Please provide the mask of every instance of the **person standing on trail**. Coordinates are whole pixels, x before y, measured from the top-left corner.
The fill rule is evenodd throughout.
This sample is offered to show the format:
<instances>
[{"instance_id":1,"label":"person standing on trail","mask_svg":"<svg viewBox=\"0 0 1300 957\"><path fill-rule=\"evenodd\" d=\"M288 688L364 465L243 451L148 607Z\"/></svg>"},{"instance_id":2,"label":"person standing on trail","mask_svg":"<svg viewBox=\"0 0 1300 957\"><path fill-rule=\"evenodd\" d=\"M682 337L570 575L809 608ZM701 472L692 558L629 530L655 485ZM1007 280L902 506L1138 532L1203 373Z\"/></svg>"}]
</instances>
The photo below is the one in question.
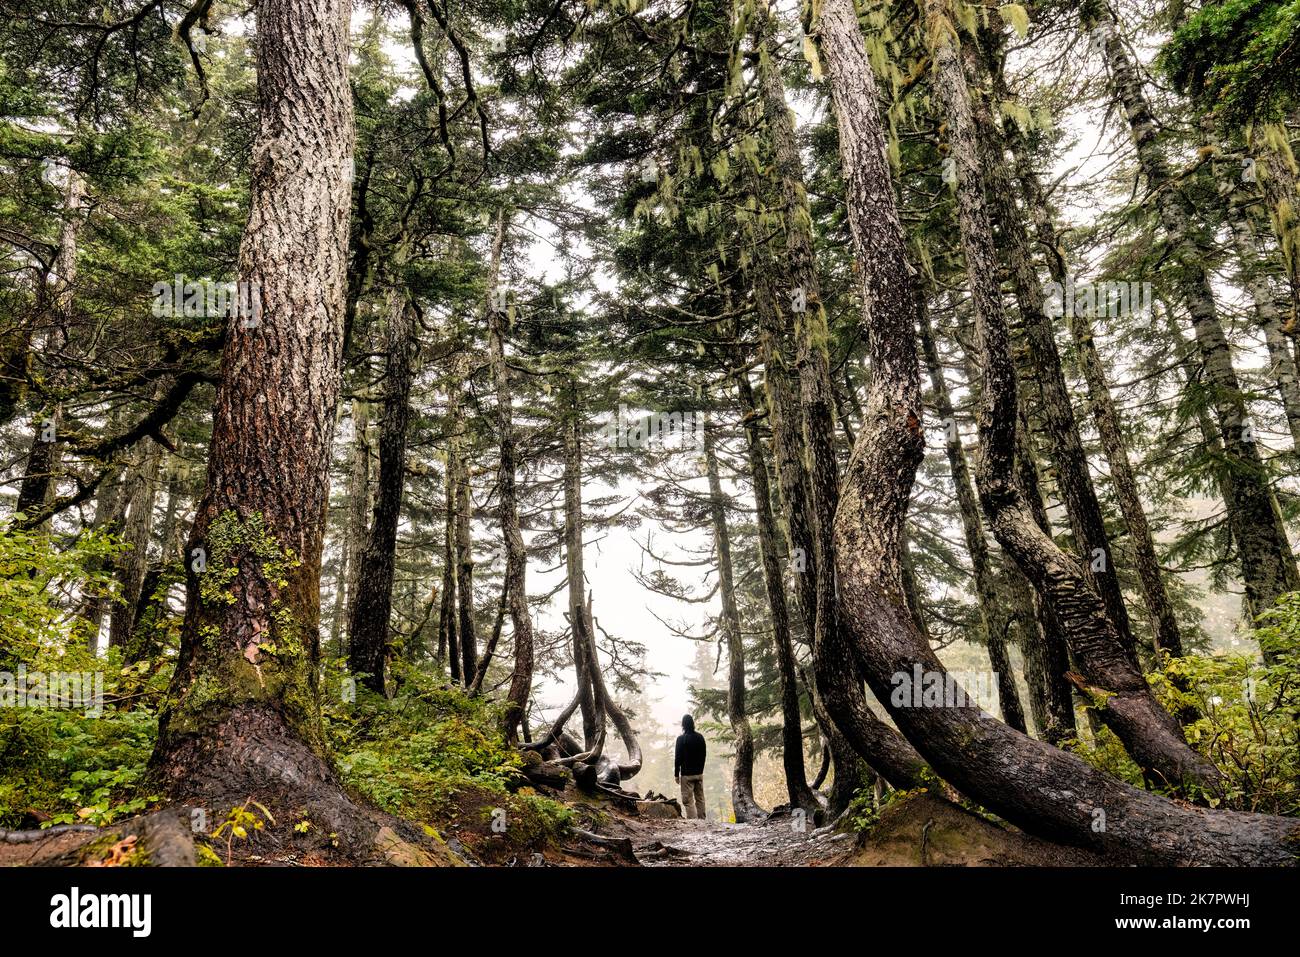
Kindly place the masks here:
<instances>
[{"instance_id":1,"label":"person standing on trail","mask_svg":"<svg viewBox=\"0 0 1300 957\"><path fill-rule=\"evenodd\" d=\"M703 774L706 755L706 743L704 737L695 730L692 716L684 715L681 722L683 733L676 739L674 769L674 778L679 782L683 814L688 819L704 819L706 815L703 782Z\"/></svg>"}]
</instances>

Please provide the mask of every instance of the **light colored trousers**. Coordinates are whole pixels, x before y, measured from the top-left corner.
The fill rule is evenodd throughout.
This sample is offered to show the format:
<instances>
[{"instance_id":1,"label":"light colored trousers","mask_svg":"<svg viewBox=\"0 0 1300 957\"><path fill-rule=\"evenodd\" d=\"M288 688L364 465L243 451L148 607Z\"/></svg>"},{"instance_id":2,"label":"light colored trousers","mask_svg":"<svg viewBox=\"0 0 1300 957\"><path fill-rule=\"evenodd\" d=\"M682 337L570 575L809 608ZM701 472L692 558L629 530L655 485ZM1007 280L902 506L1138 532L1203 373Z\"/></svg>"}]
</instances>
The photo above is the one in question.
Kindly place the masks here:
<instances>
[{"instance_id":1,"label":"light colored trousers","mask_svg":"<svg viewBox=\"0 0 1300 957\"><path fill-rule=\"evenodd\" d=\"M684 817L688 819L705 819L705 802L703 780L703 774L700 775L681 775L679 779L682 805Z\"/></svg>"}]
</instances>

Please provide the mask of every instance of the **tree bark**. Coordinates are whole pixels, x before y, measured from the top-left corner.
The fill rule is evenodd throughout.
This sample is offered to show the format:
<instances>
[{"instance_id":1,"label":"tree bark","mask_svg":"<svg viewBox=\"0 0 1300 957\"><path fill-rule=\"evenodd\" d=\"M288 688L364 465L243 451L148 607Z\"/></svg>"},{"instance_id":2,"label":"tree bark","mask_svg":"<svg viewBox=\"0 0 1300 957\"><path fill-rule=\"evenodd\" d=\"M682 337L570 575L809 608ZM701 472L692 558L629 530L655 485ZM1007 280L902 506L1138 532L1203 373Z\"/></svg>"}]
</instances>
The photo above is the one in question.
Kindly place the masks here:
<instances>
[{"instance_id":1,"label":"tree bark","mask_svg":"<svg viewBox=\"0 0 1300 957\"><path fill-rule=\"evenodd\" d=\"M1176 788L1191 784L1214 789L1220 778L1213 765L1187 745L1178 723L1156 700L1137 664L1135 655L1116 630L1104 604L1076 562L1062 552L1035 522L1014 479L1017 386L1000 291L977 131L955 35L935 34L935 76L947 123L950 151L956 163L958 220L975 317L982 376L979 421L981 445L976 474L981 500L996 537L1033 583L1047 597L1064 627L1074 659L1102 720L1117 735L1141 767L1156 773ZM931 27L942 32L947 26L937 0L926 0Z\"/></svg>"},{"instance_id":2,"label":"tree bark","mask_svg":"<svg viewBox=\"0 0 1300 957\"><path fill-rule=\"evenodd\" d=\"M259 296L260 312L231 315L228 321L210 443L207 484L188 544L187 608L179 654L153 757L153 772L174 799L248 793L251 786L287 786L276 767L333 779L325 764L318 684L320 554L328 491L329 458L340 384L353 133L352 96L348 81L349 5L345 0L261 0L257 13L258 128L252 156L250 212L240 249L239 276Z\"/></svg>"},{"instance_id":3,"label":"tree bark","mask_svg":"<svg viewBox=\"0 0 1300 957\"><path fill-rule=\"evenodd\" d=\"M1300 823L1283 818L1191 808L1124 785L1073 756L1022 735L968 703L951 707L902 707L890 699L893 677L919 669L949 681L940 662L915 630L903 602L897 573L901 520L924 448L920 419L920 374L913 341L918 304L904 253L904 240L888 179L864 176L846 161L849 211L855 250L870 292L863 312L874 372L864 422L848 471L836 523L837 561L841 598L854 649L874 690L907 736L940 774L964 793L1032 833L1097 849L1119 862L1290 864L1296 855L1286 842L1300 832ZM858 90L875 78L844 74L842 59L833 73L842 150L856 159L884 166L884 140L874 98L850 96L850 78ZM1010 474L1014 455L1014 371L1005 343L984 386L1004 414L997 459ZM869 68L851 4L844 0L825 0L819 29L826 48L830 30ZM1107 816L1103 827L1097 828L1098 811ZM987 467L986 449L979 467Z\"/></svg>"},{"instance_id":4,"label":"tree bark","mask_svg":"<svg viewBox=\"0 0 1300 957\"><path fill-rule=\"evenodd\" d=\"M137 612L148 567L148 549L152 539L154 503L162 452L161 447L151 439L146 439L138 449L139 460L128 470L124 480L126 501L125 518L120 532L121 540L129 548L118 557L116 575L119 586L119 602L114 604L110 613L109 646L122 648L127 663L142 660L146 650L135 634Z\"/></svg>"},{"instance_id":5,"label":"tree bark","mask_svg":"<svg viewBox=\"0 0 1300 957\"><path fill-rule=\"evenodd\" d=\"M771 618L780 685L782 720L782 760L790 806L814 813L819 807L807 783L804 756L802 721L799 705L797 675L790 629L790 616L785 594L778 551L776 523L772 512L767 462L763 451L756 420L757 412L752 388L746 371L742 371L736 378L741 413L744 418L748 461L754 493L761 565Z\"/></svg>"},{"instance_id":6,"label":"tree bark","mask_svg":"<svg viewBox=\"0 0 1300 957\"><path fill-rule=\"evenodd\" d=\"M497 425L500 454L498 489L500 523L506 551L505 587L513 630L514 670L507 696L507 705L504 721L507 740L514 744L518 739L519 727L531 691L534 662L534 637L526 590L527 554L519 523L516 487L516 440L514 430L511 381L505 355L506 315L498 296L500 263L508 225L504 210L498 212L496 235L493 243L489 277L487 312L490 344L490 358L497 395Z\"/></svg>"},{"instance_id":7,"label":"tree bark","mask_svg":"<svg viewBox=\"0 0 1300 957\"><path fill-rule=\"evenodd\" d=\"M754 741L746 707L745 653L740 617L736 602L730 536L715 447L715 425L706 418L704 429L704 450L709 492L709 511L713 529L722 607L720 623L728 658L728 680L727 711L733 737L733 762L731 792L735 821L754 823L766 817L766 812L758 806L753 794Z\"/></svg>"},{"instance_id":8,"label":"tree bark","mask_svg":"<svg viewBox=\"0 0 1300 957\"><path fill-rule=\"evenodd\" d=\"M803 444L793 440L777 447L778 460L793 453L802 458L804 470L799 491L807 498L792 498L793 489L782 488L782 498L789 506L793 547L805 547L794 539L799 521L807 520L807 537L813 549L802 556L813 587L804 582L801 589L808 624L819 690L840 730L874 769L897 787L912 787L921 781L923 764L911 746L889 726L875 718L866 703L860 675L841 663L853 660L841 631L835 607L836 595L832 527L838 500L838 472L834 442L834 402L825 343L828 332L809 228L810 221L791 117L775 66L760 54L763 110L780 178L780 207L785 243L779 253L782 271L790 277L791 310L798 316L795 347L799 387L799 415ZM779 328L787 327L775 289L768 287L767 303L758 302L760 323L766 311L773 311L771 344L780 343ZM833 34L822 33L830 70L839 58L855 54ZM858 175L852 159L845 156L846 175ZM782 413L780 424L787 429L800 428ZM807 500L805 516L798 516L800 500ZM859 33L857 56L866 64ZM769 400L780 396L772 391L769 375ZM788 469L780 468L783 482Z\"/></svg>"},{"instance_id":9,"label":"tree bark","mask_svg":"<svg viewBox=\"0 0 1300 957\"><path fill-rule=\"evenodd\" d=\"M977 495L971 480L965 453L927 310L921 305L919 309L921 343L936 407L945 436L945 447L962 522L964 538L971 563L981 627L994 677L997 683L1003 720L1018 731L1026 731L1025 718L1022 710L1006 644L1010 624L1000 608L1001 601L995 581L988 545L981 521Z\"/></svg>"},{"instance_id":10,"label":"tree bark","mask_svg":"<svg viewBox=\"0 0 1300 957\"><path fill-rule=\"evenodd\" d=\"M1131 464L1118 410L1111 394L1107 374L1094 340L1091 319L1084 311L1069 309L1068 322L1079 366L1088 389L1088 400L1109 469L1111 482L1123 516L1133 552L1133 560L1152 621L1154 645L1159 653L1177 657L1183 654L1181 632L1164 580L1134 470ZM1025 208L1033 218L1037 239L1045 250L1050 276L1064 288L1067 278L1066 262L1037 172L1033 168L1023 134L1011 117L1003 122ZM1000 71L995 71L995 84L1004 89Z\"/></svg>"},{"instance_id":11,"label":"tree bark","mask_svg":"<svg viewBox=\"0 0 1300 957\"><path fill-rule=\"evenodd\" d=\"M411 417L410 398L414 379L418 323L417 306L411 301L400 277L405 253L400 250L394 255L392 286L387 293L385 343L385 390L379 434L379 468L375 490L373 515L364 546L359 555L356 592L350 606L348 667L369 689L382 696L387 693L386 673L390 652L392 602L397 534L405 482L408 430Z\"/></svg>"},{"instance_id":12,"label":"tree bark","mask_svg":"<svg viewBox=\"0 0 1300 957\"><path fill-rule=\"evenodd\" d=\"M1227 510L1229 523L1239 551L1248 610L1254 616L1269 608L1281 594L1300 589L1300 575L1248 421L1245 400L1232 362L1231 349L1220 319L1205 259L1192 229L1190 201L1172 175L1160 148L1157 125L1139 76L1109 12L1094 0L1088 0L1079 11L1084 23L1101 42L1107 64L1110 96L1124 112L1148 190L1154 195L1158 216L1177 268L1171 272L1178 294L1189 310L1206 382L1210 389L1220 438L1229 464Z\"/></svg>"}]
</instances>

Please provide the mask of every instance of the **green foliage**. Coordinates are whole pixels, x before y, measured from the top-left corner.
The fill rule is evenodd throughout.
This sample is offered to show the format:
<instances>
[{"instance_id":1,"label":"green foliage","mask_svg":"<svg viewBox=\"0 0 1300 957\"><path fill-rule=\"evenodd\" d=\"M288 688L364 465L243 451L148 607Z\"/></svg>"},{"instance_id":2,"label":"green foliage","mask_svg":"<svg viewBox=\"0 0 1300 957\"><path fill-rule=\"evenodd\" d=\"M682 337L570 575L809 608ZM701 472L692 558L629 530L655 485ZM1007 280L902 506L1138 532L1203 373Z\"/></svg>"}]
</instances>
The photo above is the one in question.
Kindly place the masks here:
<instances>
[{"instance_id":1,"label":"green foliage","mask_svg":"<svg viewBox=\"0 0 1300 957\"><path fill-rule=\"evenodd\" d=\"M1270 660L1266 664L1249 654L1190 655L1169 660L1165 667L1147 675L1157 697L1171 713L1195 716L1183 726L1188 741L1216 765L1226 783L1222 797L1206 797L1208 804L1275 814L1300 814L1300 592L1283 596L1274 608L1260 616L1262 626L1253 633ZM1094 766L1136 786L1146 786L1141 770L1110 731L1102 728L1091 745L1077 740L1063 743Z\"/></svg>"},{"instance_id":2,"label":"green foliage","mask_svg":"<svg viewBox=\"0 0 1300 957\"><path fill-rule=\"evenodd\" d=\"M1213 103L1217 101L1234 121L1241 123L1274 117L1295 106L1300 89L1300 0L1220 0L1207 4L1178 29L1161 54L1160 63L1178 88Z\"/></svg>"},{"instance_id":3,"label":"green foliage","mask_svg":"<svg viewBox=\"0 0 1300 957\"><path fill-rule=\"evenodd\" d=\"M80 821L101 825L144 809L158 798L136 792L151 752L156 731L156 716L144 710L110 711L101 717L88 717L77 711L40 708L8 708L0 710L0 827L23 827L31 809L51 816L53 824Z\"/></svg>"},{"instance_id":4,"label":"green foliage","mask_svg":"<svg viewBox=\"0 0 1300 957\"><path fill-rule=\"evenodd\" d=\"M1229 807L1279 814L1300 814L1300 593L1289 593L1259 618L1261 625L1254 633L1268 661L1261 663L1252 656L1233 654L1206 656L1195 655L1173 660L1152 678L1156 692L1166 706L1176 712L1194 709L1200 716L1185 726L1188 740L1217 764L1227 784L1223 801Z\"/></svg>"},{"instance_id":5,"label":"green foliage","mask_svg":"<svg viewBox=\"0 0 1300 957\"><path fill-rule=\"evenodd\" d=\"M123 547L109 536L89 531L61 549L49 535L16 529L10 521L0 525L0 670L13 671L20 662L32 670L50 666L57 657L60 670L73 670L78 662L66 657L68 653L88 647L88 621L68 612L69 597L109 591L112 575L100 570Z\"/></svg>"},{"instance_id":6,"label":"green foliage","mask_svg":"<svg viewBox=\"0 0 1300 957\"><path fill-rule=\"evenodd\" d=\"M500 731L500 710L457 690L440 688L434 678L414 669L403 669L401 691L390 701L360 690L354 707L326 712L331 741L346 782L382 808L398 814L420 816L443 810L460 789L471 786L504 795L508 786L518 782L521 758L507 745Z\"/></svg>"}]
</instances>

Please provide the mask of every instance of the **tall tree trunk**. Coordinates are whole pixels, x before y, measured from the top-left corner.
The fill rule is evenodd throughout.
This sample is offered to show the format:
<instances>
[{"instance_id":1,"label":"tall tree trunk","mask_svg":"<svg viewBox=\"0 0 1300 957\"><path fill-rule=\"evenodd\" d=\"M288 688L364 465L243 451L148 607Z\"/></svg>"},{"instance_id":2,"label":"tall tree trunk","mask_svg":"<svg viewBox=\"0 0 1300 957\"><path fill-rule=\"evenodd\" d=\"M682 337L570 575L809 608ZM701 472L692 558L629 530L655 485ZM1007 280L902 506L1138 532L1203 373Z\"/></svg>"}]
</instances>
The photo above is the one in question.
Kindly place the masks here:
<instances>
[{"instance_id":1,"label":"tall tree trunk","mask_svg":"<svg viewBox=\"0 0 1300 957\"><path fill-rule=\"evenodd\" d=\"M149 564L148 548L152 538L154 504L162 450L152 439L146 439L137 448L138 460L128 471L124 480L126 501L125 518L121 531L121 539L128 549L118 557L116 573L121 601L114 604L110 616L109 646L122 648L127 662L141 661L146 655L147 650L135 635L136 617Z\"/></svg>"},{"instance_id":2,"label":"tall tree trunk","mask_svg":"<svg viewBox=\"0 0 1300 957\"><path fill-rule=\"evenodd\" d=\"M487 312L490 344L490 357L497 398L497 426L500 455L498 490L500 523L506 551L505 587L513 630L514 670L506 700L505 733L510 743L517 741L520 724L531 692L534 663L534 643L532 622L527 600L526 583L527 555L519 523L516 486L516 439L514 430L512 389L505 355L506 313L498 295L501 258L508 224L503 210L498 212L497 228L492 250L489 279Z\"/></svg>"},{"instance_id":3,"label":"tall tree trunk","mask_svg":"<svg viewBox=\"0 0 1300 957\"><path fill-rule=\"evenodd\" d=\"M456 522L456 536L458 623L457 632L461 655L461 677L467 687L477 670L478 647L474 607L473 577L474 565L471 529L473 514L470 478L470 443L468 431L461 427L451 438L452 460L455 464ZM453 376L457 383L465 383L469 374L469 355L463 352L456 362Z\"/></svg>"},{"instance_id":4,"label":"tall tree trunk","mask_svg":"<svg viewBox=\"0 0 1300 957\"><path fill-rule=\"evenodd\" d=\"M360 554L364 544L370 485L370 472L368 432L369 424L369 405L360 399L354 398L351 403L351 419L353 432L346 484L346 509L340 534L340 559L336 581L330 633L330 643L336 655L346 658L346 650L343 643L347 628L345 623L356 594L357 578L360 572Z\"/></svg>"},{"instance_id":5,"label":"tall tree trunk","mask_svg":"<svg viewBox=\"0 0 1300 957\"><path fill-rule=\"evenodd\" d=\"M187 608L180 650L152 761L155 774L174 799L256 794L291 781L334 780L323 759L325 747L320 718L318 617L321 544L328 496L329 459L340 385L353 133L352 96L348 81L349 5L345 0L262 0L257 9L256 54L259 123L252 156L250 212L240 249L239 278L258 294L260 312L229 317L214 412L207 481L188 544Z\"/></svg>"},{"instance_id":6,"label":"tall tree trunk","mask_svg":"<svg viewBox=\"0 0 1300 957\"><path fill-rule=\"evenodd\" d=\"M1133 638L1116 567L1116 557L1110 541L1071 402L1052 323L1049 318L1043 286L1033 266L1027 230L1015 201L1016 189L1008 170L1004 146L987 98L981 95L970 98L986 185L990 223L998 228L1002 260L1009 270L1013 292L1028 345L1026 353L1039 388L1043 421L1060 491L1085 577L1104 603L1105 610L1123 646L1137 661Z\"/></svg>"},{"instance_id":7,"label":"tall tree trunk","mask_svg":"<svg viewBox=\"0 0 1300 957\"><path fill-rule=\"evenodd\" d=\"M904 238L887 176L873 177L844 162L854 248L870 293L863 303L873 374L864 422L847 475L836 523L837 565L845 623L863 671L901 729L940 774L973 799L1033 833L1095 848L1115 860L1215 863L1293 863L1294 851L1286 845L1300 830L1295 820L1193 808L1129 787L1071 755L1024 736L967 703L951 707L902 707L889 700L894 677L919 668L947 684L947 672L910 622L897 580L902 518L924 447L920 418L920 375L913 340L919 304L905 257ZM831 72L843 153L874 169L883 169L885 144L875 98L851 95L873 83L852 4L845 0L824 0L819 30L824 48L851 52L854 59L840 58ZM1005 346L985 388L1006 418L990 437L1001 440L992 457L1010 474L1015 452L1014 370ZM979 464L984 469L990 456L986 448ZM1103 827L1097 827L1098 811L1107 816Z\"/></svg>"},{"instance_id":8,"label":"tall tree trunk","mask_svg":"<svg viewBox=\"0 0 1300 957\"><path fill-rule=\"evenodd\" d=\"M591 645L595 639L588 629L584 600L586 586L583 553L582 483L582 457L580 435L580 410L576 383L571 377L567 385L569 407L564 424L565 541L566 572L568 579L568 613L570 622L578 701L582 717L584 747L589 750L594 748L604 719L598 710L590 664L592 657Z\"/></svg>"},{"instance_id":9,"label":"tall tree trunk","mask_svg":"<svg viewBox=\"0 0 1300 957\"><path fill-rule=\"evenodd\" d=\"M995 581L987 542L981 520L977 496L970 477L965 453L927 310L922 305L919 310L921 342L936 407L945 435L945 447L962 522L964 538L971 562L981 626L993 674L998 686L1000 706L1004 722L1022 733L1027 729L1014 678L1006 643L1010 623L1000 607L1001 601Z\"/></svg>"},{"instance_id":10,"label":"tall tree trunk","mask_svg":"<svg viewBox=\"0 0 1300 957\"><path fill-rule=\"evenodd\" d=\"M1172 175L1158 141L1158 127L1145 94L1141 80L1109 12L1094 0L1088 0L1079 11L1084 23L1101 42L1107 64L1110 96L1124 111L1147 187L1155 199L1159 220L1178 268L1171 273L1177 292L1189 310L1206 382L1211 391L1218 429L1229 465L1227 515L1239 551L1248 610L1255 615L1269 608L1281 594L1300 589L1300 576L1248 420L1246 405L1232 361L1231 351L1218 311L1205 259L1192 229L1190 201Z\"/></svg>"},{"instance_id":11,"label":"tall tree trunk","mask_svg":"<svg viewBox=\"0 0 1300 957\"><path fill-rule=\"evenodd\" d=\"M1118 410L1112 396L1105 368L1095 344L1090 315L1071 308L1066 312L1079 366L1088 389L1088 400L1109 469L1111 482L1123 516L1133 552L1133 559L1153 626L1153 642L1159 652L1177 657L1183 654L1181 633L1164 580L1134 470L1131 464ZM1033 218L1037 239L1045 250L1050 276L1064 289L1069 273L1047 200L1030 158L1023 134L1010 116L1003 122L1025 208ZM995 88L1005 90L1000 69L994 72Z\"/></svg>"},{"instance_id":12,"label":"tall tree trunk","mask_svg":"<svg viewBox=\"0 0 1300 957\"><path fill-rule=\"evenodd\" d=\"M722 606L720 625L728 656L728 680L727 711L733 737L733 759L731 793L735 821L754 823L763 819L767 814L756 802L753 795L754 740L746 708L745 654L740 616L736 602L730 536L715 447L715 425L706 418L704 430L704 450L709 492L709 509L713 531Z\"/></svg>"},{"instance_id":13,"label":"tall tree trunk","mask_svg":"<svg viewBox=\"0 0 1300 957\"><path fill-rule=\"evenodd\" d=\"M813 587L803 584L804 603L812 600L811 617L805 608L819 689L839 729L877 772L899 788L919 784L923 763L909 744L889 726L875 718L866 703L860 675L835 663L853 660L840 630L837 612L832 527L838 501L838 472L834 442L834 401L826 350L827 326L809 228L809 213L791 117L777 69L770 57L772 22L769 18L760 55L760 78L765 125L771 138L779 179L780 210L785 244L778 254L782 272L791 281L785 300L796 317L795 348L799 390L799 420L781 422L785 429L802 428L802 441L777 446L778 459L794 450L803 459L805 470L800 491L806 494L807 516L797 517L799 498L793 498L783 486L782 497L789 505L792 524L806 519L812 551L803 555ZM788 328L776 290L768 287L767 303L758 302L760 319L772 309L781 328ZM856 55L866 62L859 33L856 52L841 49L836 38L824 36L828 60ZM848 175L858 175L851 161L844 163ZM772 392L769 376L769 399L780 395Z\"/></svg>"},{"instance_id":14,"label":"tall tree trunk","mask_svg":"<svg viewBox=\"0 0 1300 957\"><path fill-rule=\"evenodd\" d=\"M755 500L760 556L771 619L781 692L782 732L782 760L791 807L804 809L810 814L820 808L806 781L802 724L798 694L798 679L790 630L790 616L787 604L778 551L776 523L772 513L768 469L756 422L757 412L752 388L746 370L736 377L741 412L744 417L748 460Z\"/></svg>"},{"instance_id":15,"label":"tall tree trunk","mask_svg":"<svg viewBox=\"0 0 1300 957\"><path fill-rule=\"evenodd\" d=\"M69 167L65 167L67 179L63 189L63 219L58 250L53 268L40 286L38 301L38 315L47 315L51 326L45 337L46 348L51 347L55 340L55 329L65 342L73 320L73 304L78 262L78 237L85 218L82 207L86 192L83 178ZM51 503L56 495L60 456L58 445L58 432L62 424L63 410L61 402L54 402L41 409L34 423L33 437L14 510L30 517ZM57 370L46 386L57 387L61 378Z\"/></svg>"},{"instance_id":16,"label":"tall tree trunk","mask_svg":"<svg viewBox=\"0 0 1300 957\"><path fill-rule=\"evenodd\" d=\"M1291 436L1293 455L1300 455L1300 382L1294 353L1283 329L1283 318L1277 305L1267 272L1261 268L1263 261L1258 239L1250 222L1246 206L1248 198L1238 184L1227 197L1226 209L1240 272L1241 282L1251 299L1257 323L1263 335L1269 358L1269 372L1276 386L1284 417Z\"/></svg>"},{"instance_id":17,"label":"tall tree trunk","mask_svg":"<svg viewBox=\"0 0 1300 957\"><path fill-rule=\"evenodd\" d=\"M349 670L374 692L383 696L387 692L386 671L390 655L391 619L397 534L405 481L408 430L411 416L410 399L415 373L414 364L418 349L418 314L416 305L410 301L400 275L405 256L401 249L394 255L393 286L387 293L383 418L379 430L379 464L372 521L359 557L356 592L350 604L349 635Z\"/></svg>"},{"instance_id":18,"label":"tall tree trunk","mask_svg":"<svg viewBox=\"0 0 1300 957\"><path fill-rule=\"evenodd\" d=\"M443 581L439 615L438 658L447 663L452 683L460 684L461 679L461 660L459 648L457 622L456 569L458 564L456 534L457 523L455 478L457 469L450 446L445 457L444 484L444 498ZM459 428L454 413L450 420L455 427ZM454 394L449 401L455 401Z\"/></svg>"},{"instance_id":19,"label":"tall tree trunk","mask_svg":"<svg viewBox=\"0 0 1300 957\"><path fill-rule=\"evenodd\" d=\"M1088 693L1100 708L1099 717L1119 737L1139 765L1159 775L1176 788L1188 784L1216 788L1220 779L1213 765L1187 745L1177 721L1157 702L1137 664L1135 655L1116 630L1104 604L1076 562L1062 552L1038 526L1014 480L1017 385L997 275L997 263L985 189L984 168L957 38L935 34L935 77L946 120L951 154L956 163L958 220L974 312L982 370L981 406L978 420L981 443L976 475L983 506L998 540L1047 599L1064 626L1076 664L1081 669ZM927 16L933 28L943 30L946 23L940 0L927 0Z\"/></svg>"}]
</instances>

